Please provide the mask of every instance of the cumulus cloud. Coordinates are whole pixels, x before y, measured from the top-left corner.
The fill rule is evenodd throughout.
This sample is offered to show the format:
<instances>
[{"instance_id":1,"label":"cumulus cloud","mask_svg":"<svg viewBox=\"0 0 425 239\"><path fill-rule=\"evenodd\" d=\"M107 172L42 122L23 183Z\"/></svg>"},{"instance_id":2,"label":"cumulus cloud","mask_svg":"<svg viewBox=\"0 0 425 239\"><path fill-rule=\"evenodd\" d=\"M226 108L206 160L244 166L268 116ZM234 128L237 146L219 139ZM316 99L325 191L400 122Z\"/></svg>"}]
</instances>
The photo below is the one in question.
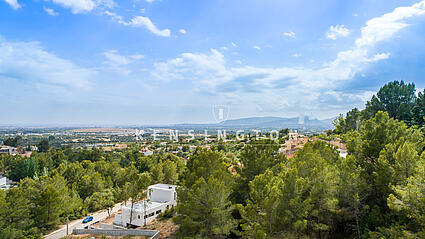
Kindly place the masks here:
<instances>
[{"instance_id":1,"label":"cumulus cloud","mask_svg":"<svg viewBox=\"0 0 425 239\"><path fill-rule=\"evenodd\" d=\"M413 17L425 14L425 1L420 2L408 7L400 7L396 8L393 12L388 13L380 17L374 18L366 22L366 26L364 26L361 30L362 37L356 40L356 45L359 47L370 46L375 44L378 42L391 38L395 33L409 25L404 21Z\"/></svg>"},{"instance_id":2,"label":"cumulus cloud","mask_svg":"<svg viewBox=\"0 0 425 239\"><path fill-rule=\"evenodd\" d=\"M296 33L291 31L292 32L287 32L283 33L284 36L289 37L295 39L296 39Z\"/></svg>"},{"instance_id":3,"label":"cumulus cloud","mask_svg":"<svg viewBox=\"0 0 425 239\"><path fill-rule=\"evenodd\" d=\"M49 8L45 8L47 7L43 6L44 11L49 15L54 16L58 16L59 14L59 13L55 11L56 10Z\"/></svg>"},{"instance_id":4,"label":"cumulus cloud","mask_svg":"<svg viewBox=\"0 0 425 239\"><path fill-rule=\"evenodd\" d=\"M8 4L15 10L19 9L21 6L18 2L17 0L6 0L4 1Z\"/></svg>"},{"instance_id":5,"label":"cumulus cloud","mask_svg":"<svg viewBox=\"0 0 425 239\"><path fill-rule=\"evenodd\" d=\"M256 45L252 47L255 49L260 50L261 50L261 47L260 47Z\"/></svg>"},{"instance_id":6,"label":"cumulus cloud","mask_svg":"<svg viewBox=\"0 0 425 239\"><path fill-rule=\"evenodd\" d=\"M71 9L72 13L76 14L79 13L89 12L93 10L96 6L96 4L94 1L90 0L51 0L55 3L62 6L62 7Z\"/></svg>"},{"instance_id":7,"label":"cumulus cloud","mask_svg":"<svg viewBox=\"0 0 425 239\"><path fill-rule=\"evenodd\" d=\"M64 89L73 89L86 90L91 88L91 78L95 76L97 72L87 68L79 67L69 60L63 59L47 51L37 42L10 42L0 38L0 79L23 81L28 84L32 84L43 89L57 90Z\"/></svg>"},{"instance_id":8,"label":"cumulus cloud","mask_svg":"<svg viewBox=\"0 0 425 239\"><path fill-rule=\"evenodd\" d=\"M71 12L75 14L91 12L92 11L96 8L102 6L109 8L113 8L116 4L113 0L51 0L52 2L57 4L65 8L67 8L71 9Z\"/></svg>"},{"instance_id":9,"label":"cumulus cloud","mask_svg":"<svg viewBox=\"0 0 425 239\"><path fill-rule=\"evenodd\" d=\"M378 54L375 54L371 60L372 62L381 60L388 59L390 55L390 53L382 53Z\"/></svg>"},{"instance_id":10,"label":"cumulus cloud","mask_svg":"<svg viewBox=\"0 0 425 239\"><path fill-rule=\"evenodd\" d=\"M185 29L181 29L178 31L182 34L186 34L187 33Z\"/></svg>"},{"instance_id":11,"label":"cumulus cloud","mask_svg":"<svg viewBox=\"0 0 425 239\"><path fill-rule=\"evenodd\" d=\"M355 42L351 49L339 52L334 60L326 63L321 67L317 68L297 67L283 67L269 68L249 66L232 67L221 52L213 49L210 53L185 53L177 58L162 62L155 63L151 75L155 79L163 81L188 79L192 81L198 91L203 91L225 97L228 101L249 103L264 110L296 110L310 111L323 109L331 100L349 102L348 107L354 101L364 101L369 94L362 92L342 92L337 90L340 83L353 80L357 74L361 72L375 62L386 59L391 55L387 53L373 53L375 45L380 42L389 40L401 29L408 26L407 20L416 16L425 14L425 0L409 7L399 7L392 12L370 20L362 27L360 37ZM336 108L341 104L334 104ZM341 29L340 26L333 29Z\"/></svg>"},{"instance_id":12,"label":"cumulus cloud","mask_svg":"<svg viewBox=\"0 0 425 239\"><path fill-rule=\"evenodd\" d=\"M213 48L209 54L205 54L183 53L180 57L164 62L160 62L154 63L154 69L151 73L154 79L163 81L176 80L174 79L181 80L187 77L192 80L200 79L197 77L202 77L202 82L209 82L216 84L212 82L225 82L222 78L229 79L230 75L228 70L225 65L225 58L223 54Z\"/></svg>"},{"instance_id":13,"label":"cumulus cloud","mask_svg":"<svg viewBox=\"0 0 425 239\"><path fill-rule=\"evenodd\" d=\"M340 37L346 37L350 34L350 30L345 27L344 25L337 25L335 26L330 26L330 28L326 35L327 38L330 39L335 40Z\"/></svg>"}]
</instances>

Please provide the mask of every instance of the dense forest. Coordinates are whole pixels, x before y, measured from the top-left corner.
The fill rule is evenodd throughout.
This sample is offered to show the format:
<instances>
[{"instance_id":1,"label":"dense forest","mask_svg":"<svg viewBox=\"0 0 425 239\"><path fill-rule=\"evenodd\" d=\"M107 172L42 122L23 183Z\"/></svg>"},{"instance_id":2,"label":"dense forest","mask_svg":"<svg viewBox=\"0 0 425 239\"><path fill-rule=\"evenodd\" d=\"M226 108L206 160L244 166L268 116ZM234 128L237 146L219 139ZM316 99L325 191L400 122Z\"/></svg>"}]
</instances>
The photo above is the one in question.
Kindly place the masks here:
<instances>
[{"instance_id":1,"label":"dense forest","mask_svg":"<svg viewBox=\"0 0 425 239\"><path fill-rule=\"evenodd\" d=\"M79 218L93 211L110 208L116 203L128 200L136 201L143 197L143 190L151 183L159 182L179 185L177 206L172 220L180 226L177 237L186 238L425 238L425 139L424 135L425 113L425 92L416 95L415 85L396 81L387 84L367 103L364 110L354 109L335 120L335 129L328 132L328 137L338 138L346 143L348 154L346 158L340 157L335 147L320 141L306 143L293 158L285 158L279 151L281 141L247 139L236 143L217 142L210 149L196 148L186 159L166 152L143 157L136 143L124 152L105 152L96 148L92 149L51 148L27 158L0 154L0 171L19 183L19 187L0 192L0 238L38 238L44 233L69 220Z\"/></svg>"},{"instance_id":2,"label":"dense forest","mask_svg":"<svg viewBox=\"0 0 425 239\"><path fill-rule=\"evenodd\" d=\"M0 171L6 172L7 177L15 181L19 181L19 187L0 192L0 238L38 238L44 233L69 220L80 218L96 210L111 208L117 203L129 200L133 202L140 200L143 190L152 183L159 182L177 184L178 176L186 167L183 159L171 154L144 156L135 146L124 152L107 153L98 149L76 149L66 148L60 149L50 148L47 152L33 153L30 158L0 154Z\"/></svg>"},{"instance_id":3,"label":"dense forest","mask_svg":"<svg viewBox=\"0 0 425 239\"><path fill-rule=\"evenodd\" d=\"M336 149L323 142L318 141L306 144L303 149L299 150L294 158L286 159L278 153L279 144L271 141L253 141L245 145L237 156L241 166L236 168L237 173L231 174L220 152L204 151L195 155L188 161L179 196L180 202L174 221L181 225L180 232L182 237L193 238L354 238L425 238L425 166L424 139L425 92L416 95L415 85L397 81L386 84L367 104L364 110L354 109L335 120L335 130L329 131L330 137L338 137L347 144L348 158L339 157Z\"/></svg>"}]
</instances>

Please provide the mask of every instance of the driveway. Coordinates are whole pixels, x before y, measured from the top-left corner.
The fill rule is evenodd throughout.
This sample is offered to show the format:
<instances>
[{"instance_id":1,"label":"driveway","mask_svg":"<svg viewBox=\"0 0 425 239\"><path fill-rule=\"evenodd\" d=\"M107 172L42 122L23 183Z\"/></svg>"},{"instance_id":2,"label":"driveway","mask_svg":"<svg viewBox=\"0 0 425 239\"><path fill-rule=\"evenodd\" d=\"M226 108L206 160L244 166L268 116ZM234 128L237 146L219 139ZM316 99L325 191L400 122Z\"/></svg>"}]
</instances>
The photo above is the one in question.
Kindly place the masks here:
<instances>
[{"instance_id":1,"label":"driveway","mask_svg":"<svg viewBox=\"0 0 425 239\"><path fill-rule=\"evenodd\" d=\"M89 215L93 216L93 220L91 222L82 224L83 218L69 222L69 234L71 234L73 229L78 228L84 227L95 223L96 222L101 221L107 218L108 214L107 210L102 210ZM61 225L59 229L50 233L50 234L44 236L45 239L59 239L64 237L67 235L66 224L65 225ZM117 203L112 209L111 214L115 213L121 209L122 203Z\"/></svg>"}]
</instances>

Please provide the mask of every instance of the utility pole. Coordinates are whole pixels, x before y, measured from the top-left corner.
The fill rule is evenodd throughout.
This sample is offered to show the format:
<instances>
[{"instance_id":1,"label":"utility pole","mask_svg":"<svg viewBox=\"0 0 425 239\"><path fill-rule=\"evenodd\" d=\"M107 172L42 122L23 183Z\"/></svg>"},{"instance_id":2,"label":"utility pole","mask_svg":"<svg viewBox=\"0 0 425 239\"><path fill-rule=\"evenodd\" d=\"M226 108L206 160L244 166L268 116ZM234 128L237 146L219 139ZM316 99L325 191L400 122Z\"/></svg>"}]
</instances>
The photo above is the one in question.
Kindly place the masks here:
<instances>
[{"instance_id":1,"label":"utility pole","mask_svg":"<svg viewBox=\"0 0 425 239\"><path fill-rule=\"evenodd\" d=\"M147 200L145 200L144 202L143 200L144 210L144 225L146 228L146 214L147 204L146 206Z\"/></svg>"}]
</instances>

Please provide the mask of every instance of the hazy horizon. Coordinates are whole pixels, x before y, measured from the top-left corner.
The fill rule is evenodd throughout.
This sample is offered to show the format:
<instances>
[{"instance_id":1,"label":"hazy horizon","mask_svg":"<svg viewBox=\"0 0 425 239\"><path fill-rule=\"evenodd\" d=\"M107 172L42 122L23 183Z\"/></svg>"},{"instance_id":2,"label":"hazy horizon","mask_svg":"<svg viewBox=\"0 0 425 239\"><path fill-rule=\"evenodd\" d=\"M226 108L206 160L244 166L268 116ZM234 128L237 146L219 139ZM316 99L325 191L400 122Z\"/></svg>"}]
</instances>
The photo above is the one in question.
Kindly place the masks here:
<instances>
[{"instance_id":1,"label":"hazy horizon","mask_svg":"<svg viewBox=\"0 0 425 239\"><path fill-rule=\"evenodd\" d=\"M276 118L287 119L300 118L298 117L289 117L267 116L255 116L251 117L235 118L231 118L221 121L214 121L214 120L207 122L182 122L166 123L158 124L150 123L152 124L146 123L9 123L11 124L5 123L0 123L0 127L29 127L29 128L33 127L35 128L40 127L40 128L44 127L48 128L65 127L106 127L104 128L111 127L151 127L149 126L155 127L179 125L195 125L199 124L200 125L217 124L221 123L225 121L240 120L254 118L272 118L270 117ZM309 116L303 116L305 117L309 117L309 120L330 120L336 118L337 116L329 118L322 119Z\"/></svg>"}]
</instances>

